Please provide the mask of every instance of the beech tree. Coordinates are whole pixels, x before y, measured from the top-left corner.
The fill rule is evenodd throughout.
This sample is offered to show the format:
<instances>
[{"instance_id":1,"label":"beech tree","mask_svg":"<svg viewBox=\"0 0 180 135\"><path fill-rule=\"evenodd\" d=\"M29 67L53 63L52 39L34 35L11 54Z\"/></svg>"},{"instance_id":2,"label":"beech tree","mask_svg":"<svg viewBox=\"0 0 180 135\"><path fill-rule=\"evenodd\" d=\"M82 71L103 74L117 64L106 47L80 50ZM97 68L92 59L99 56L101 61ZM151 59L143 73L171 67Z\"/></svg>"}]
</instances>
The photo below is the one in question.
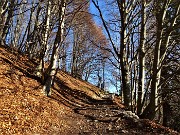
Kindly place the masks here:
<instances>
[{"instance_id":1,"label":"beech tree","mask_svg":"<svg viewBox=\"0 0 180 135\"><path fill-rule=\"evenodd\" d=\"M74 10L75 14L73 14L73 19L71 27L72 31L72 45L70 45L70 47L72 46L71 66L71 71L70 71L72 76L80 78L84 78L84 74L87 81L89 77L92 72L92 67L94 68L98 66L92 66L94 65L96 60L100 58L103 51L103 50L99 48L106 45L106 39L100 27L96 26L96 25L92 18L92 15L89 14L88 7L89 6L88 2L84 1L78 2L80 1L77 1L72 3ZM91 68L86 66L91 65Z\"/></svg>"},{"instance_id":2,"label":"beech tree","mask_svg":"<svg viewBox=\"0 0 180 135\"><path fill-rule=\"evenodd\" d=\"M136 10L136 1L130 1L132 2L127 1L123 1L117 0L112 2L116 4L119 19L118 20L116 16L116 22L119 29L117 30L113 30L114 32L118 31L119 37L119 47L117 47L115 42L113 40L110 29L107 24L104 18L101 10L98 4L98 1L91 0L99 12L100 17L102 21L104 27L106 31L111 44L113 49L113 55L114 55L116 60L119 62L121 74L122 91L123 95L124 101L125 106L129 109L131 108L131 93L130 74L130 65L129 61L130 57L129 53L130 51L130 45L131 41L130 40L130 36L133 31L137 26L135 25L134 27L132 24L134 20L133 21L133 16L135 19L136 15L134 17L133 15L133 10ZM113 20L112 24L114 22Z\"/></svg>"},{"instance_id":3,"label":"beech tree","mask_svg":"<svg viewBox=\"0 0 180 135\"><path fill-rule=\"evenodd\" d=\"M138 115L141 114L142 109L143 105L142 103L145 84L145 56L145 46L146 30L146 0L142 0L141 3L141 14L140 12L141 19L140 30L141 28L140 33L140 41L138 50L139 52L139 67L138 84L138 91L137 108L137 113Z\"/></svg>"},{"instance_id":4,"label":"beech tree","mask_svg":"<svg viewBox=\"0 0 180 135\"><path fill-rule=\"evenodd\" d=\"M111 1L110 3L115 7L112 12L116 12L108 17L109 21L104 18L102 10L98 3L98 1L92 0L93 4L99 12L99 16L101 19L108 38L112 46L112 50L110 50L114 55L114 59L116 59L120 66L120 78L122 86L121 87L123 94L124 102L127 108L130 108L130 106L137 106L133 109L136 110L137 108L137 114L144 118L154 119L156 115L157 110L160 110L159 106L161 106L161 100L162 98L160 93L161 85L160 81L162 76L161 71L164 65L164 62L167 56L167 51L172 41L172 34L176 27L177 29L177 22L179 14L179 3L176 1L167 0L163 1L143 1L145 0L137 1L136 0L130 1ZM119 50L116 44L117 44L117 40L114 40L113 34L116 36L114 33L119 33ZM171 20L167 20L167 15L170 16ZM172 5L176 5L172 9ZM112 16L115 14L114 18ZM114 65L118 67L115 63ZM110 61L113 63L113 60Z\"/></svg>"},{"instance_id":5,"label":"beech tree","mask_svg":"<svg viewBox=\"0 0 180 135\"><path fill-rule=\"evenodd\" d=\"M59 8L58 15L59 15L58 22L58 26L56 35L53 47L51 56L50 63L46 71L44 72L46 72L45 76L46 74L45 80L45 84L43 88L44 91L47 96L51 94L51 86L54 80L54 78L56 74L58 60L59 56L58 58L59 52L58 54L59 48L59 47L63 42L64 26L65 18L65 14L67 1L66 0L62 0L62 1L57 3L58 5L58 10Z\"/></svg>"},{"instance_id":6,"label":"beech tree","mask_svg":"<svg viewBox=\"0 0 180 135\"><path fill-rule=\"evenodd\" d=\"M44 30L42 34L41 35L42 38L41 39L40 56L40 63L38 67L37 68L37 73L35 73L39 76L41 76L43 84L44 82L45 84L45 71L44 67L45 65L44 60L48 45L48 40L50 28L50 19L52 7L52 4L50 0L48 0L46 6L46 12L45 19L43 23L43 28ZM41 8L42 7L38 7L37 12L39 12ZM39 21L38 20L38 15L37 13L36 21L37 21ZM36 29L37 27L37 22L36 23L35 26ZM34 33L36 33L35 30L34 28ZM61 25L60 23L59 25Z\"/></svg>"},{"instance_id":7,"label":"beech tree","mask_svg":"<svg viewBox=\"0 0 180 135\"><path fill-rule=\"evenodd\" d=\"M10 1L4 0L0 2L0 18L1 16L0 23L0 28L1 28L0 32L1 40L0 38L1 42L1 45L5 45L6 43L6 37L8 33L8 30L10 26L10 22L12 21L12 18L14 14L12 13L14 13L15 5L15 1L13 0Z\"/></svg>"},{"instance_id":8,"label":"beech tree","mask_svg":"<svg viewBox=\"0 0 180 135\"><path fill-rule=\"evenodd\" d=\"M156 38L155 43L153 58L154 58L153 63L152 72L151 91L150 98L150 102L143 113L144 116L145 114L145 117L150 119L154 119L156 113L157 105L158 107L159 90L160 86L158 89L159 83L160 85L161 71L163 66L163 62L167 53L167 49L169 46L169 42L171 38L172 35L170 34L172 33L174 29L173 27L175 26L179 13L180 8L180 4L177 4L177 5L174 10L175 10L174 14L172 14L172 19L169 23L169 25L166 29L165 26L165 25L167 17L167 12L169 7L171 3L171 0L166 0L162 2L158 1L155 1L154 4L154 9L156 20L156 30L155 34Z\"/></svg>"},{"instance_id":9,"label":"beech tree","mask_svg":"<svg viewBox=\"0 0 180 135\"><path fill-rule=\"evenodd\" d=\"M3 37L2 39L4 25L5 19L5 15L7 11L8 10L6 10L8 5L6 4L8 4L7 1L3 0L0 2L0 33L1 39L0 37L1 45L5 44L3 42Z\"/></svg>"}]
</instances>

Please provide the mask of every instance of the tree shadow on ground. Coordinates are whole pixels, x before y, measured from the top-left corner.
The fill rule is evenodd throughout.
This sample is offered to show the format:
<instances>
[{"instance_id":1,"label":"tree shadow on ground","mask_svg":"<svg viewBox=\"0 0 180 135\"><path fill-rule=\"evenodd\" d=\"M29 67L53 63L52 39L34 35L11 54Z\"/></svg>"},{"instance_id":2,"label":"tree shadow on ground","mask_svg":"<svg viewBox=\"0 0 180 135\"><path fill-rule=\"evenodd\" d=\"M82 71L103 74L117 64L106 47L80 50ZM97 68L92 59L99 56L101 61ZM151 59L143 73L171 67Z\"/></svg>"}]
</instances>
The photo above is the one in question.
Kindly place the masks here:
<instances>
[{"instance_id":1,"label":"tree shadow on ground","mask_svg":"<svg viewBox=\"0 0 180 135\"><path fill-rule=\"evenodd\" d=\"M107 105L107 104L111 105L113 104L112 100L102 100L104 99L100 100L94 99L90 96L88 95L84 92L80 90L69 88L71 87L68 87L67 83L62 81L57 77L55 77L54 84L53 88L54 90L51 97L52 98L66 105L66 106L77 107L82 107L94 105ZM98 96L97 94L96 96Z\"/></svg>"},{"instance_id":2,"label":"tree shadow on ground","mask_svg":"<svg viewBox=\"0 0 180 135\"><path fill-rule=\"evenodd\" d=\"M115 122L118 118L116 117L112 117L113 115L117 115L119 111L119 109L117 105L115 105L111 99L104 99L100 100L94 99L92 97L81 90L74 89L70 88L66 82L64 82L57 77L56 77L54 81L54 84L52 93L53 94L49 97L71 108L75 113L84 117L88 120L92 121L96 121L100 122L105 123ZM112 114L108 116L106 114ZM103 118L100 117L103 116Z\"/></svg>"}]
</instances>

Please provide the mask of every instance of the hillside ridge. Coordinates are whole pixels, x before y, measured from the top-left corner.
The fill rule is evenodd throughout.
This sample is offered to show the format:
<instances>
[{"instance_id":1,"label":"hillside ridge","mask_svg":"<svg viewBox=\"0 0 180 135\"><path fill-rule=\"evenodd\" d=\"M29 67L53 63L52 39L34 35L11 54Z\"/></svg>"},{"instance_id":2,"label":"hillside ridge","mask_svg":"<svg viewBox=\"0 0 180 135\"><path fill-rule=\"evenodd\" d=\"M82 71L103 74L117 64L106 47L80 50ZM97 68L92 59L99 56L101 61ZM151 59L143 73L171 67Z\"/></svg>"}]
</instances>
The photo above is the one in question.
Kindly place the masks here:
<instances>
[{"instance_id":1,"label":"hillside ridge","mask_svg":"<svg viewBox=\"0 0 180 135\"><path fill-rule=\"evenodd\" d=\"M109 134L107 135L124 134L178 134L178 133L168 128L166 128L151 121L147 120L141 120L134 114L125 110L118 97L111 98L111 94L105 98L104 93L99 89L91 84L74 78L63 71L58 71L52 89L52 94L49 98L45 96L42 91L42 86L38 77L36 77L33 73L38 63L28 60L27 56L21 54L10 48L6 48L0 47L0 119L0 134L4 135L15 134L23 134L27 135L36 134L48 135L55 134L53 135L90 134Z\"/></svg>"}]
</instances>

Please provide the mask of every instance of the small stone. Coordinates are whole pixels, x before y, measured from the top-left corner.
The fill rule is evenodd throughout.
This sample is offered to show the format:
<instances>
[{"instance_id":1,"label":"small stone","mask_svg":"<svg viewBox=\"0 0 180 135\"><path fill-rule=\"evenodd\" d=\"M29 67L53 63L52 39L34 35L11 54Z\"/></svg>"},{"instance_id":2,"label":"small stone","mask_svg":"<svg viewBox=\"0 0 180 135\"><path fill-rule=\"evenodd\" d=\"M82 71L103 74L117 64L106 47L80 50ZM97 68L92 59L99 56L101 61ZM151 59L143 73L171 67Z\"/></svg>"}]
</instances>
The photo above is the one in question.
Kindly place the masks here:
<instances>
[{"instance_id":1,"label":"small stone","mask_svg":"<svg viewBox=\"0 0 180 135\"><path fill-rule=\"evenodd\" d=\"M98 122L98 120L94 120L94 122Z\"/></svg>"},{"instance_id":2,"label":"small stone","mask_svg":"<svg viewBox=\"0 0 180 135\"><path fill-rule=\"evenodd\" d=\"M128 133L128 131L127 130L123 130L120 132L124 133Z\"/></svg>"},{"instance_id":3,"label":"small stone","mask_svg":"<svg viewBox=\"0 0 180 135\"><path fill-rule=\"evenodd\" d=\"M90 122L89 118L87 121L88 122Z\"/></svg>"}]
</instances>

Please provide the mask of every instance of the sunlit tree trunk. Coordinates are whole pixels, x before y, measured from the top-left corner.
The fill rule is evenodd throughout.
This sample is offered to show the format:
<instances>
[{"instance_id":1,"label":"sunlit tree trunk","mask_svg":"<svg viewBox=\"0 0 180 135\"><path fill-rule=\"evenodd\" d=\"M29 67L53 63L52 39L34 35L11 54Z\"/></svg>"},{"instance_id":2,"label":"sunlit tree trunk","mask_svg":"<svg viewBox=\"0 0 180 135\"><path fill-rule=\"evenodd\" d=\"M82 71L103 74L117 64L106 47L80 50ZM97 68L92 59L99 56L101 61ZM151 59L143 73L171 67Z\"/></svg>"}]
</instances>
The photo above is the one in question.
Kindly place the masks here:
<instances>
[{"instance_id":1,"label":"sunlit tree trunk","mask_svg":"<svg viewBox=\"0 0 180 135\"><path fill-rule=\"evenodd\" d=\"M51 57L50 64L48 67L47 72L46 70L46 75L47 77L45 79L45 83L43 87L43 89L46 95L49 96L51 95L51 86L53 83L55 75L56 75L58 62L59 54L59 47L62 43L63 41L64 25L65 16L66 4L66 0L62 0L60 5L59 6L59 16L58 29L54 43Z\"/></svg>"},{"instance_id":2,"label":"sunlit tree trunk","mask_svg":"<svg viewBox=\"0 0 180 135\"><path fill-rule=\"evenodd\" d=\"M34 11L34 10L32 7L31 10L29 20L25 33L21 42L20 46L22 46L23 43L26 36L26 32L27 34L27 42L29 40L31 31L32 19L34 18L32 18ZM32 51L33 46L32 43L27 43L26 48L26 49L29 59L32 59L33 56ZM33 3L32 1L32 5L33 7Z\"/></svg>"},{"instance_id":3,"label":"sunlit tree trunk","mask_svg":"<svg viewBox=\"0 0 180 135\"><path fill-rule=\"evenodd\" d=\"M44 70L44 59L47 48L48 42L48 36L50 27L50 23L51 7L51 0L48 0L47 7L47 9L46 14L47 12L45 19L44 30L42 34L42 42L40 56L40 62L37 68L37 72L36 74L41 77L43 84L45 80L43 79L45 79ZM40 11L40 7L38 7L38 11Z\"/></svg>"},{"instance_id":4,"label":"sunlit tree trunk","mask_svg":"<svg viewBox=\"0 0 180 135\"><path fill-rule=\"evenodd\" d=\"M176 23L178 16L180 12L180 4L178 3L177 3L178 5L176 9L175 8L175 13L173 18L171 20L170 26L168 27L166 32L165 34L165 38L163 38L163 41L161 45L160 59L160 63L159 63L161 67L160 72L161 76L164 76L162 75L167 73L164 72L163 74L163 68L162 64L164 63L164 60L167 54L167 49L170 43L169 44L171 37L172 33L174 28L173 28ZM158 118L159 116L158 122L162 123L164 123L162 124L167 126L168 115L169 117L170 113L170 109L169 111L170 106L166 99L164 98L168 95L166 91L162 91L163 87L160 86L161 91L160 92L162 93L160 98L158 98L160 104L163 104L161 105L157 105L159 106L158 110L159 108ZM160 84L162 83L162 79L160 79Z\"/></svg>"},{"instance_id":5,"label":"sunlit tree trunk","mask_svg":"<svg viewBox=\"0 0 180 135\"><path fill-rule=\"evenodd\" d=\"M146 5L146 0L141 0L141 25L140 38L139 53L139 68L138 89L138 93L137 108L137 114L139 115L141 113L142 109L142 103L144 88L145 72L145 55L144 48L145 44L146 32L146 13L145 9Z\"/></svg>"},{"instance_id":6,"label":"sunlit tree trunk","mask_svg":"<svg viewBox=\"0 0 180 135\"><path fill-rule=\"evenodd\" d=\"M158 14L158 10L155 11L157 12L156 15L157 19L156 17L157 24L156 29L156 39L154 51L154 55L152 56L154 56L152 72L152 79L151 86L150 103L148 105L146 112L144 112L146 116L145 117L150 119L154 119L156 110L157 103L158 91L158 86L160 78L160 72L159 68L160 69L159 65L160 55L160 48L162 40L161 38L163 33L162 24L162 23L164 20L166 12L166 9L165 11L161 11L163 12L162 14ZM156 9L160 8L158 2L158 1L155 2L156 8Z\"/></svg>"},{"instance_id":7,"label":"sunlit tree trunk","mask_svg":"<svg viewBox=\"0 0 180 135\"><path fill-rule=\"evenodd\" d=\"M118 5L121 18L121 22L120 20L121 25L120 38L121 36L120 41L120 63L122 78L122 86L124 101L124 103L128 110L129 108L130 110L130 106L131 100L130 102L131 94L130 85L130 81L129 74L130 76L129 70L127 49L126 50L127 44L126 30L127 24L127 16L126 12L125 1L117 0Z\"/></svg>"},{"instance_id":8,"label":"sunlit tree trunk","mask_svg":"<svg viewBox=\"0 0 180 135\"><path fill-rule=\"evenodd\" d=\"M170 24L170 27L167 29L164 28L164 23L166 18L167 11L170 4L171 0L167 0L163 1L163 3L159 1L155 1L155 11L157 24L156 29L156 39L154 51L154 56L152 72L151 92L150 97L150 102L149 104L143 113L145 117L145 118L154 119L156 114L156 110L158 106L158 99L160 95L158 95L158 86L160 82L162 65L166 54L166 52L169 42L171 35L172 30L178 16L180 8L180 4L177 6L176 13L174 16L174 17Z\"/></svg>"},{"instance_id":9,"label":"sunlit tree trunk","mask_svg":"<svg viewBox=\"0 0 180 135\"><path fill-rule=\"evenodd\" d=\"M1 0L0 3L0 44L3 45L4 45L4 42L2 37L3 33L3 30L5 25L6 19L5 15L7 11L8 5L8 1L6 0Z\"/></svg>"},{"instance_id":10,"label":"sunlit tree trunk","mask_svg":"<svg viewBox=\"0 0 180 135\"><path fill-rule=\"evenodd\" d=\"M1 44L4 45L6 41L5 39L7 35L9 27L11 23L10 23L13 16L14 9L15 3L15 1L13 0L9 1L11 2L6 1L2 2L4 1L0 2L2 5L0 5L1 7L0 6L1 10L0 8L1 11L0 16L1 14L0 18L1 16L1 23L0 21L1 25L0 28L1 28L0 32L1 36L0 34L1 38L0 36L1 40L0 38L1 41ZM7 12L7 16L5 17L6 12Z\"/></svg>"}]
</instances>

